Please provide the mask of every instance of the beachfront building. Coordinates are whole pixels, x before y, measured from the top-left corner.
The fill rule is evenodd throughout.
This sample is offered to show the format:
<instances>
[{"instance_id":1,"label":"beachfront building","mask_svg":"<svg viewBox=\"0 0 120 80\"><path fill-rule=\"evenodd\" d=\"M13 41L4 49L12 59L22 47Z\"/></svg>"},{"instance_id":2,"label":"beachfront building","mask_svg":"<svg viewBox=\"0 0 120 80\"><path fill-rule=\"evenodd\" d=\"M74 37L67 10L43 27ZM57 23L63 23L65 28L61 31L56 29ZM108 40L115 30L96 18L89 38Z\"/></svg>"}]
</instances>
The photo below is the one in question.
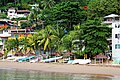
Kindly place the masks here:
<instances>
[{"instance_id":1,"label":"beachfront building","mask_svg":"<svg viewBox=\"0 0 120 80\"><path fill-rule=\"evenodd\" d=\"M34 34L36 34L36 32L33 32L33 29L29 27L28 27L24 29L20 29L16 26L14 24L12 25L13 24L9 21L0 20L0 50L2 51L4 49L4 45L5 41L9 38L20 38L32 36Z\"/></svg>"},{"instance_id":2,"label":"beachfront building","mask_svg":"<svg viewBox=\"0 0 120 80\"><path fill-rule=\"evenodd\" d=\"M7 14L9 15L7 17L10 19L14 18L18 18L25 17L25 18L29 15L30 11L28 10L18 10L12 7L13 8L9 8Z\"/></svg>"},{"instance_id":3,"label":"beachfront building","mask_svg":"<svg viewBox=\"0 0 120 80\"><path fill-rule=\"evenodd\" d=\"M104 22L102 23L107 24L108 24L109 27L112 27L112 38L108 40L112 40L112 58L113 60L119 58L120 58L120 16L115 14L112 14L104 17Z\"/></svg>"},{"instance_id":4,"label":"beachfront building","mask_svg":"<svg viewBox=\"0 0 120 80\"><path fill-rule=\"evenodd\" d=\"M7 32L3 30L2 30L0 34L0 50L3 51L5 50L5 41L10 37L12 37L10 36L12 35Z\"/></svg>"},{"instance_id":5,"label":"beachfront building","mask_svg":"<svg viewBox=\"0 0 120 80\"><path fill-rule=\"evenodd\" d=\"M11 37L9 38L15 38L26 37L24 36L28 37L33 35L34 34L36 33L34 32L30 29L19 29L15 27L13 27L7 31L9 32L7 33L11 34Z\"/></svg>"},{"instance_id":6,"label":"beachfront building","mask_svg":"<svg viewBox=\"0 0 120 80\"><path fill-rule=\"evenodd\" d=\"M1 51L4 47L4 43L5 39L6 38L10 36L7 32L4 31L9 25L6 21L0 20L0 49Z\"/></svg>"}]
</instances>

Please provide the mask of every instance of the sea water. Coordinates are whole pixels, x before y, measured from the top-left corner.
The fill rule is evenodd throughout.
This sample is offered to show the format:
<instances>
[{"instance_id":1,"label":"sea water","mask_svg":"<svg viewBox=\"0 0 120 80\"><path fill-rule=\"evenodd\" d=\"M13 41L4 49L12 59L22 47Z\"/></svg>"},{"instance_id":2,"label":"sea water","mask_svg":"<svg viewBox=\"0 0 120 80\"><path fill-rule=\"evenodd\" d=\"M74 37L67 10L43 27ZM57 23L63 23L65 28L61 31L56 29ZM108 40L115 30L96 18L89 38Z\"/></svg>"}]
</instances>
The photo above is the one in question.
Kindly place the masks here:
<instances>
[{"instance_id":1,"label":"sea water","mask_svg":"<svg viewBox=\"0 0 120 80\"><path fill-rule=\"evenodd\" d=\"M0 80L120 80L120 77L115 76L117 77L109 76L100 76L94 75L80 74L75 74L63 73L59 73L47 72L37 71L27 70L23 70L9 69L0 69Z\"/></svg>"}]
</instances>

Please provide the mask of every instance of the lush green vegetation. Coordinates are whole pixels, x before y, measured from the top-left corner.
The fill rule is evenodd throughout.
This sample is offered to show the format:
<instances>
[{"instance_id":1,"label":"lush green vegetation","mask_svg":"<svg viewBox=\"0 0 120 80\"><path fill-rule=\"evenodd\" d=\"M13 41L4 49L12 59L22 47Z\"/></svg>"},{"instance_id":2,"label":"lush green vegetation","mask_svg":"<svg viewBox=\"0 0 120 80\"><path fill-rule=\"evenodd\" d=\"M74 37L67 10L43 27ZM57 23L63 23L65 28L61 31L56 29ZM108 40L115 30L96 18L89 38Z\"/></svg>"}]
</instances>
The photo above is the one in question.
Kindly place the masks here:
<instances>
[{"instance_id":1,"label":"lush green vegetation","mask_svg":"<svg viewBox=\"0 0 120 80\"><path fill-rule=\"evenodd\" d=\"M91 57L97 54L101 53L105 53L106 50L109 50L107 38L111 37L111 28L109 28L105 25L101 25L102 20L104 16L112 13L119 14L120 12L120 6L119 8L120 3L119 0L33 0L14 0L12 1L6 0L6 2L5 2L1 0L1 1L4 6L7 5L11 3L11 5L22 9L28 9L32 11L28 17L28 22L26 22L30 24L24 24L22 25L26 27L31 26L38 30L38 34L34 34L34 35L28 38L25 38L21 41L22 40L18 41L23 43L15 43L14 42L16 41L8 40L8 42L6 44L6 48L9 50L16 48L17 48L18 44L20 47L21 45L25 47L23 49L25 52L27 47L28 47L32 48L30 50L49 52L56 52L54 51L62 52L66 50L69 51L74 51L74 53L80 56L86 54L87 54ZM39 4L39 7L32 10L28 4L34 4L37 3ZM8 43L12 42L11 43L13 42L15 45L11 45ZM3 7L1 7L1 9L6 9ZM22 50L16 49L17 50L21 51ZM6 8L7 9L9 6L6 7ZM15 4L15 5L12 4L16 3ZM44 24L44 28L43 26Z\"/></svg>"}]
</instances>

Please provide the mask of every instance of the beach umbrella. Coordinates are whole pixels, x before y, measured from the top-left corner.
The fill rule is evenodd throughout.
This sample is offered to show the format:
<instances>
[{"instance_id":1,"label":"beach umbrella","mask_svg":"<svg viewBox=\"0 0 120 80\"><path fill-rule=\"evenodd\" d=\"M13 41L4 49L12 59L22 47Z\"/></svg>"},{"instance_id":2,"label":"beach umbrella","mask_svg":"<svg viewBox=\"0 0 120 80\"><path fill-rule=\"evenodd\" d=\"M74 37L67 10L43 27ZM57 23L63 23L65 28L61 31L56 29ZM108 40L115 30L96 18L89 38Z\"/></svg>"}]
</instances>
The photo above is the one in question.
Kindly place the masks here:
<instances>
[{"instance_id":1,"label":"beach umbrella","mask_svg":"<svg viewBox=\"0 0 120 80\"><path fill-rule=\"evenodd\" d=\"M17 52L16 51L15 56L22 56L25 55L21 52Z\"/></svg>"},{"instance_id":2,"label":"beach umbrella","mask_svg":"<svg viewBox=\"0 0 120 80\"><path fill-rule=\"evenodd\" d=\"M101 59L106 59L108 57L102 54L99 54L94 57L92 58Z\"/></svg>"},{"instance_id":3,"label":"beach umbrella","mask_svg":"<svg viewBox=\"0 0 120 80\"><path fill-rule=\"evenodd\" d=\"M58 52L55 52L50 55L52 56L60 56L62 55Z\"/></svg>"},{"instance_id":4,"label":"beach umbrella","mask_svg":"<svg viewBox=\"0 0 120 80\"><path fill-rule=\"evenodd\" d=\"M74 55L74 54L70 52L68 52L62 55L65 57L75 56Z\"/></svg>"},{"instance_id":5,"label":"beach umbrella","mask_svg":"<svg viewBox=\"0 0 120 80\"><path fill-rule=\"evenodd\" d=\"M96 59L99 59L99 63L100 63L100 59L102 59L102 65L103 63L103 59L107 59L107 56L106 56L101 53L92 58L95 58L95 62L96 64Z\"/></svg>"}]
</instances>

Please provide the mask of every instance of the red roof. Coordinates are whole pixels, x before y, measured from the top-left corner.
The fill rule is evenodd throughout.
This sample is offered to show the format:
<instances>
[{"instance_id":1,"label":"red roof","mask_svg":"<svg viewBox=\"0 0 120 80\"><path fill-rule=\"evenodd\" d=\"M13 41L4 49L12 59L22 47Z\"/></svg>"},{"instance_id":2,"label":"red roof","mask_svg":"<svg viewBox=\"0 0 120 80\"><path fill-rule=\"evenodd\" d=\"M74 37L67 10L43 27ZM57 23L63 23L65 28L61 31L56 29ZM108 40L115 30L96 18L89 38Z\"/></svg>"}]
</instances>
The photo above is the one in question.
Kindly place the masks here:
<instances>
[{"instance_id":1,"label":"red roof","mask_svg":"<svg viewBox=\"0 0 120 80\"><path fill-rule=\"evenodd\" d=\"M27 52L29 53L25 54L25 56L31 56L35 55L35 54L31 52Z\"/></svg>"},{"instance_id":2,"label":"red roof","mask_svg":"<svg viewBox=\"0 0 120 80\"><path fill-rule=\"evenodd\" d=\"M73 56L74 54L70 52L66 52L68 53L63 54L63 56Z\"/></svg>"},{"instance_id":3,"label":"red roof","mask_svg":"<svg viewBox=\"0 0 120 80\"><path fill-rule=\"evenodd\" d=\"M94 57L93 58L99 59L106 58L108 57L102 54L99 54Z\"/></svg>"},{"instance_id":4,"label":"red roof","mask_svg":"<svg viewBox=\"0 0 120 80\"><path fill-rule=\"evenodd\" d=\"M54 52L56 53L52 53L51 56L60 56L62 55L58 52Z\"/></svg>"},{"instance_id":5,"label":"red roof","mask_svg":"<svg viewBox=\"0 0 120 80\"><path fill-rule=\"evenodd\" d=\"M18 52L14 54L16 55L14 56L23 56L24 54L20 52Z\"/></svg>"}]
</instances>

